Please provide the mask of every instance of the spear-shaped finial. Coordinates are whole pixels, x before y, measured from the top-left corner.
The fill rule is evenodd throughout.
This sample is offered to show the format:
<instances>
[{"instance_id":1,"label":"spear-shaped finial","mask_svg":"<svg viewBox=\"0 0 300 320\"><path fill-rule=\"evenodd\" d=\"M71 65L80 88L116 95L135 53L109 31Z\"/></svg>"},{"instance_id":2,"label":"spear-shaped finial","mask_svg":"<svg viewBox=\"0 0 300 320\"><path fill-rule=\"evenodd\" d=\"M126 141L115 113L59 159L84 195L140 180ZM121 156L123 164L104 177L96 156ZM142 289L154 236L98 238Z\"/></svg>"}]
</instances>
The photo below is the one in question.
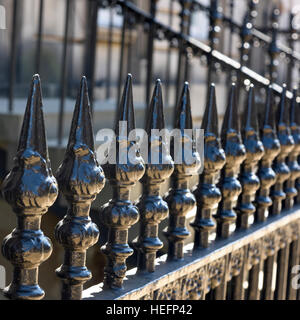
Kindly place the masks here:
<instances>
[{"instance_id":1,"label":"spear-shaped finial","mask_svg":"<svg viewBox=\"0 0 300 320\"><path fill-rule=\"evenodd\" d=\"M121 136L127 136L131 131L135 129L135 119L133 103L132 82L132 75L128 73L126 80L121 101L119 105L118 111L116 115L115 132ZM120 125L120 121L121 123L122 121L121 126ZM126 127L125 125L126 122Z\"/></svg>"},{"instance_id":2,"label":"spear-shaped finial","mask_svg":"<svg viewBox=\"0 0 300 320\"><path fill-rule=\"evenodd\" d=\"M204 171L200 177L200 181L197 188L194 193L197 200L197 211L195 220L192 225L195 230L195 248L199 247L208 247L210 242L215 239L216 233L216 223L212 216L216 213L221 197L221 191L216 186L218 176L225 163L225 154L220 144L218 132L218 117L216 104L215 85L211 83L209 90L208 99L205 112L202 123L202 129L204 129Z\"/></svg>"},{"instance_id":3,"label":"spear-shaped finial","mask_svg":"<svg viewBox=\"0 0 300 320\"><path fill-rule=\"evenodd\" d=\"M293 97L291 101L290 108L290 124L291 134L294 140L294 147L289 155L287 163L291 173L290 177L287 181L285 191L287 197L285 201L285 208L290 209L294 206L294 198L298 195L298 191L295 187L295 182L300 176L300 167L298 162L298 158L300 153L300 125L299 106L296 100L297 98L297 88L293 88Z\"/></svg>"},{"instance_id":4,"label":"spear-shaped finial","mask_svg":"<svg viewBox=\"0 0 300 320\"><path fill-rule=\"evenodd\" d=\"M45 131L43 111L40 78L38 74L35 74L32 79L30 91L28 97L25 113L18 146L18 152L27 149L31 149L37 151L45 160L48 156L47 152L47 144Z\"/></svg>"},{"instance_id":5,"label":"spear-shaped finial","mask_svg":"<svg viewBox=\"0 0 300 320\"><path fill-rule=\"evenodd\" d=\"M139 153L135 141L128 141L128 135L135 127L132 88L132 77L129 73L127 77L121 102L116 115L117 122L115 127L116 131L116 145L112 143L112 148L116 148L116 163L103 165L106 176L113 188L113 198L105 205L101 208L100 217L109 229L109 236L107 244L102 250L107 257L107 262L104 281L106 287L114 288L118 288L122 287L123 280L127 269L126 264L126 260L133 252L128 243L128 229L139 220L139 212L137 207L133 205L130 199L130 191L137 181L141 179L145 171L144 162ZM121 126L119 121L122 121Z\"/></svg>"},{"instance_id":6,"label":"spear-shaped finial","mask_svg":"<svg viewBox=\"0 0 300 320\"><path fill-rule=\"evenodd\" d=\"M188 129L192 129L193 127L191 111L190 91L189 84L188 82L185 82L182 90L178 105L175 112L175 120L174 127L177 128L181 130Z\"/></svg>"},{"instance_id":7,"label":"spear-shaped finial","mask_svg":"<svg viewBox=\"0 0 300 320\"><path fill-rule=\"evenodd\" d=\"M91 220L89 216L91 203L95 200L97 194L103 189L105 181L103 170L98 164L94 149L94 140L90 106L86 78L82 77L74 110L69 139L64 159L56 175L59 187L69 204L69 208L66 215L57 225L55 231L56 240L65 248L65 256L64 263L56 270L57 276L62 279L62 299L67 300L77 300L81 299L83 284L92 277L91 272L85 267L86 253L87 249L96 243L99 236L99 232L97 227Z\"/></svg>"},{"instance_id":8,"label":"spear-shaped finial","mask_svg":"<svg viewBox=\"0 0 300 320\"><path fill-rule=\"evenodd\" d=\"M242 192L239 198L238 209L238 227L247 228L254 222L254 213L256 209L252 202L256 192L260 186L259 178L256 175L258 161L263 157L264 153L263 145L259 138L259 132L257 116L257 110L255 102L254 90L254 86L252 83L249 88L245 109L242 120L242 135L244 144L246 148L246 158L241 169L240 179L242 186Z\"/></svg>"},{"instance_id":9,"label":"spear-shaped finial","mask_svg":"<svg viewBox=\"0 0 300 320\"><path fill-rule=\"evenodd\" d=\"M174 159L178 159L175 164L174 173L171 178L172 184L172 188L166 199L169 205L170 211L169 225L166 234L169 243L168 254L168 259L183 259L183 252L184 242L190 233L186 226L186 215L196 207L196 200L189 188L188 182L192 176L196 174L200 167L200 157L198 152L194 149L193 144L194 141L192 133L193 125L192 121L189 84L185 81L181 94L175 113L174 128L178 130L177 141L173 141L171 145L171 153ZM181 153L181 157L175 156L179 153Z\"/></svg>"},{"instance_id":10,"label":"spear-shaped finial","mask_svg":"<svg viewBox=\"0 0 300 320\"><path fill-rule=\"evenodd\" d=\"M212 83L210 86L207 104L203 118L201 128L205 130L204 134L207 135L213 135L218 136L218 116L217 112L216 101L215 84Z\"/></svg>"},{"instance_id":11,"label":"spear-shaped finial","mask_svg":"<svg viewBox=\"0 0 300 320\"><path fill-rule=\"evenodd\" d=\"M142 179L143 187L143 193L138 206L141 217L141 225L139 239L137 244L138 252L138 270L152 272L155 270L155 264L156 252L164 246L158 237L158 230L160 222L167 217L169 211L167 204L160 195L160 185L172 174L174 167L172 159L168 152L166 142L161 134L160 130L164 129L165 124L164 120L161 81L158 79L156 83L151 101L146 116L147 121L146 126L146 130L148 134L147 141L144 142L149 146L148 159L145 159L146 165L145 175Z\"/></svg>"},{"instance_id":12,"label":"spear-shaped finial","mask_svg":"<svg viewBox=\"0 0 300 320\"><path fill-rule=\"evenodd\" d=\"M260 131L261 133L262 141L265 151L265 153L259 165L258 175L260 179L261 185L259 192L256 198L257 206L256 216L258 221L264 221L268 217L269 213L269 208L272 204L272 200L269 195L270 193L270 189L276 181L276 174L272 168L273 161L280 152L280 143L277 137L276 130L273 106L272 86L270 85L267 90L267 94L265 108L264 117L262 127Z\"/></svg>"},{"instance_id":13,"label":"spear-shaped finial","mask_svg":"<svg viewBox=\"0 0 300 320\"><path fill-rule=\"evenodd\" d=\"M55 201L58 193L57 183L52 174L48 157L42 102L41 87L39 75L34 75L32 81L26 108L16 157L14 167L6 177L2 184L2 192L7 202L9 202L17 216L18 222L17 226L10 235L3 240L2 253L14 265L14 275L12 283L4 289L4 293L8 298L12 299L35 300L43 298L45 292L38 286L38 270L41 263L48 259L52 251L52 246L50 240L45 236L40 228L42 215L46 213L48 209Z\"/></svg>"},{"instance_id":14,"label":"spear-shaped finial","mask_svg":"<svg viewBox=\"0 0 300 320\"><path fill-rule=\"evenodd\" d=\"M219 235L223 237L227 237L235 230L236 226L235 224L237 215L234 209L233 209L236 204L238 197L242 190L241 184L237 178L240 168L240 166L245 159L246 155L246 151L241 139L238 108L236 101L236 86L234 82L229 93L228 103L223 122L222 131L222 145L225 151L226 157L226 163L221 173L221 180L219 185L222 187L222 195L223 195L216 218L218 223L217 230Z\"/></svg>"},{"instance_id":15,"label":"spear-shaped finial","mask_svg":"<svg viewBox=\"0 0 300 320\"><path fill-rule=\"evenodd\" d=\"M279 214L282 209L282 201L286 198L286 194L283 187L284 183L288 180L290 176L290 172L289 168L286 163L286 159L294 148L294 140L291 134L289 123L289 114L288 107L286 103L286 86L284 83L282 90L280 102L277 111L277 117L276 121L277 125L277 133L279 141L281 146L281 150L277 157L275 161L274 168L276 175L276 182L272 189L271 193L273 201L272 210L272 214Z\"/></svg>"}]
</instances>

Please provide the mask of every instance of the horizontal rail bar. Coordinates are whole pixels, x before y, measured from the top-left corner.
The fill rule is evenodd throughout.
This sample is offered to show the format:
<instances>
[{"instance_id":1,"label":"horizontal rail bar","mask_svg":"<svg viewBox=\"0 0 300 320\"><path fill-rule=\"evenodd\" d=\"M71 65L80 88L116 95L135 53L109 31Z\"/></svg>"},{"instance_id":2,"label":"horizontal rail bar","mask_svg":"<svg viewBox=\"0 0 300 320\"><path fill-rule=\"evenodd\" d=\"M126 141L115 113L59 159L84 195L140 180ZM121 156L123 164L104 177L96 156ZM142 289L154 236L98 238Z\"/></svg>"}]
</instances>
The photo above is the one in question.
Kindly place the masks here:
<instances>
[{"instance_id":1,"label":"horizontal rail bar","mask_svg":"<svg viewBox=\"0 0 300 320\"><path fill-rule=\"evenodd\" d=\"M269 45L272 41L272 38L263 31L265 30L258 30L257 28L253 28L251 31L254 38L259 41ZM277 46L280 51L290 57L299 62L300 62L300 54L288 47L280 43L277 43ZM243 26L233 21L232 18L220 13L221 19L230 26L233 30L233 31L237 31L240 32ZM209 13L210 11L210 7L202 4L200 3L196 0L193 1L194 7L194 8L200 10L205 11ZM278 32L280 33L279 29Z\"/></svg>"},{"instance_id":2,"label":"horizontal rail bar","mask_svg":"<svg viewBox=\"0 0 300 320\"><path fill-rule=\"evenodd\" d=\"M122 0L113 0L112 2L123 7L127 10L128 14L133 14L137 17L139 22L155 24L156 28L163 32L167 37L179 40L184 41L187 47L191 47L195 54L199 54L212 57L214 61L218 63L226 69L238 72L243 79L248 79L255 84L267 88L271 84L269 79L266 78L246 67L241 65L240 63L233 59L228 57L220 52L216 50L212 50L209 46L202 42L192 37L173 30L173 29L155 19L151 15L140 9L135 5L133 3ZM275 94L280 95L282 91L282 87L276 84L273 84L273 89ZM287 98L290 99L292 98L292 92L287 91Z\"/></svg>"},{"instance_id":3,"label":"horizontal rail bar","mask_svg":"<svg viewBox=\"0 0 300 320\"><path fill-rule=\"evenodd\" d=\"M220 240L216 241L213 245L206 249L194 251L191 250L190 245L186 246L187 250L184 260L164 262L165 258L164 256L158 259L160 263L155 273L145 274L134 274L136 269L131 270L128 274L128 279L125 288L115 291L112 290L108 291L103 290L102 284L96 285L87 289L83 293L83 299L88 300L112 300L116 299L119 300L138 299L146 295L151 291L159 289L171 282L175 281L185 275L189 274L207 264L233 252L283 227L300 219L300 206L295 206L292 210L286 211L277 216L270 216L266 221L252 225L249 229L242 231L238 231L228 239Z\"/></svg>"}]
</instances>

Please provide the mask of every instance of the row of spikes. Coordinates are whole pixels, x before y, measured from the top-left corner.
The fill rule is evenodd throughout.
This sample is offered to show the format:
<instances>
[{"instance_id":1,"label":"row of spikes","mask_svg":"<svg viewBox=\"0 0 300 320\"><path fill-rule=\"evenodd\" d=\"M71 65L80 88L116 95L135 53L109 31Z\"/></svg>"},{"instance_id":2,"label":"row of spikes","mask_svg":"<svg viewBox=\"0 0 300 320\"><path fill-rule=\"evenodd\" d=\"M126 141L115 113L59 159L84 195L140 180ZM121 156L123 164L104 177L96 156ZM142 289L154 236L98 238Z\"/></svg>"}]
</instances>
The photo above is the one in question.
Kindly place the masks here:
<instances>
[{"instance_id":1,"label":"row of spikes","mask_svg":"<svg viewBox=\"0 0 300 320\"><path fill-rule=\"evenodd\" d=\"M19 141L18 152L29 147L38 152L46 159L48 159L48 155L43 113L40 79L38 75L34 75L33 78ZM68 147L77 143L84 143L92 150L94 150L94 139L86 77L82 77L79 93L78 95L70 132ZM135 122L133 102L132 83L132 77L129 73L127 77L121 102L117 113L115 127L115 132L118 132L119 121L127 121L127 129L128 133L135 128ZM163 129L165 125L162 96L161 81L157 79L152 100L157 102L152 103L148 109L146 128L147 133L151 134L151 129ZM236 103L236 85L232 84L228 99L228 103L221 131L222 146L225 142L226 133L232 130L240 133L240 125L238 107ZM175 120L174 127L181 129L193 129L191 110L189 84L185 82L175 114ZM211 133L219 137L218 126L218 118L216 102L215 84L210 85L207 104L201 127L204 130L206 135ZM242 133L251 128L259 134L259 127L257 109L254 99L254 86L250 84L248 95L247 103L244 114L242 118ZM285 101L286 91L286 86L284 85L276 119L278 123L289 123L289 117L291 122L300 123L294 97L290 115ZM267 90L267 95L265 113L263 126L269 126L275 130L275 118L270 95L272 91L272 85ZM296 97L296 88L293 95Z\"/></svg>"}]
</instances>

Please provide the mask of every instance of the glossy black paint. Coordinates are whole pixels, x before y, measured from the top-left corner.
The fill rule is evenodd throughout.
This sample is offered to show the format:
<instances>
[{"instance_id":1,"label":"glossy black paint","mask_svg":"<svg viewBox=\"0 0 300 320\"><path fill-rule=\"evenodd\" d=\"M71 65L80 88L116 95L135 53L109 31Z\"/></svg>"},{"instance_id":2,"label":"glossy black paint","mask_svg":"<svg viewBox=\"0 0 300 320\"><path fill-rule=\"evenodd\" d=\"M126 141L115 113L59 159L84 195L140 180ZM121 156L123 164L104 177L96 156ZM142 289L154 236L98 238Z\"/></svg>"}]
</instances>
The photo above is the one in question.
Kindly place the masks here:
<instances>
[{"instance_id":1,"label":"glossy black paint","mask_svg":"<svg viewBox=\"0 0 300 320\"><path fill-rule=\"evenodd\" d=\"M87 82L84 76L81 81L80 88L78 93L71 126L69 139L64 159L56 174L56 177L61 191L69 204L69 208L67 214L57 225L55 229L55 238L65 249L64 263L56 270L57 276L62 279L62 299L70 300L81 299L81 294L84 283L92 277L91 272L85 267L86 254L86 250L97 242L99 235L99 231L97 227L90 219L89 214L91 204L104 186L105 180L102 168L98 165L94 148L94 138L90 104L88 94Z\"/></svg>"},{"instance_id":2,"label":"glossy black paint","mask_svg":"<svg viewBox=\"0 0 300 320\"><path fill-rule=\"evenodd\" d=\"M32 81L26 108L16 156L14 162L14 167L6 177L1 187L3 195L6 200L12 207L17 216L17 226L12 233L4 238L2 246L2 254L14 265L14 273L12 283L4 289L4 293L9 299L36 300L43 298L45 294L38 284L38 269L40 264L49 258L52 252L52 244L49 238L45 236L40 228L42 215L46 213L48 209L55 201L58 193L58 189L56 180L52 174L48 153L44 122L41 88L39 75L34 75Z\"/></svg>"},{"instance_id":3,"label":"glossy black paint","mask_svg":"<svg viewBox=\"0 0 300 320\"><path fill-rule=\"evenodd\" d=\"M139 220L139 210L130 199L130 190L135 184L144 175L145 169L144 162L136 148L134 158L130 158L127 154L127 164L121 164L119 156L121 152L127 152L133 147L134 143L127 140L128 133L135 128L135 122L133 105L132 84L132 75L128 74L121 101L116 116L115 132L117 136L116 141L116 164L109 164L103 165L105 175L113 188L113 196L112 200L101 208L100 219L109 227L109 238L107 244L103 247L103 251L107 258L107 264L105 270L105 276L104 283L106 288L118 288L122 287L124 277L127 269L126 260L133 253L133 249L128 244L128 229ZM127 121L127 128L122 129L119 125L119 121Z\"/></svg>"}]
</instances>

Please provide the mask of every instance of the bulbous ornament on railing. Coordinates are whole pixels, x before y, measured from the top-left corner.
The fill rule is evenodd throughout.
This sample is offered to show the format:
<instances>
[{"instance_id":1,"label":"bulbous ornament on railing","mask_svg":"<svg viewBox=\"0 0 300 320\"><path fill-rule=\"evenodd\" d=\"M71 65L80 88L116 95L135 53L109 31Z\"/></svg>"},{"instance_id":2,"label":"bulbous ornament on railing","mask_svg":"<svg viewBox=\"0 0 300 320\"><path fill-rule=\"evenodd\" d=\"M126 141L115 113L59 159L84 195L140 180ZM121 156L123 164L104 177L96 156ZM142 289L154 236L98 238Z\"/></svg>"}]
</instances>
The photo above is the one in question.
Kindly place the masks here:
<instances>
[{"instance_id":1,"label":"bulbous ornament on railing","mask_svg":"<svg viewBox=\"0 0 300 320\"><path fill-rule=\"evenodd\" d=\"M298 162L298 158L300 154L300 113L299 115L300 110L299 106L296 100L297 98L297 89L293 89L293 97L291 101L290 110L290 126L291 134L293 138L294 142L294 148L290 153L287 162L289 168L291 173L290 178L287 180L285 188L286 197L285 204L285 209L291 209L294 204L294 199L297 195L299 191L295 187L295 182L300 176L300 167Z\"/></svg>"},{"instance_id":2,"label":"bulbous ornament on railing","mask_svg":"<svg viewBox=\"0 0 300 320\"><path fill-rule=\"evenodd\" d=\"M102 249L107 258L107 263L104 271L105 275L104 282L106 288L121 288L127 270L126 263L126 259L133 253L133 249L128 246L128 229L138 221L139 217L139 213L138 208L134 205L130 199L130 190L142 177L145 171L144 162L137 149L135 142L128 140L128 134L135 128L135 124L132 91L132 76L128 74L122 98L117 115L117 121L115 131L117 136L116 141L116 156L116 164L107 164L103 165L104 172L113 189L113 196L111 201L102 207L100 215L101 220L109 227L109 235L107 245ZM126 128L119 122L126 122Z\"/></svg>"},{"instance_id":3,"label":"bulbous ornament on railing","mask_svg":"<svg viewBox=\"0 0 300 320\"><path fill-rule=\"evenodd\" d=\"M262 143L259 138L259 131L257 117L257 110L254 98L254 86L251 84L249 89L246 107L243 115L242 128L242 135L244 144L246 148L246 158L241 168L240 179L242 186L242 192L240 195L237 208L238 212L237 226L243 228L248 228L254 221L254 214L256 209L253 203L255 199L255 195L260 186L260 181L256 174L258 163L264 155L264 148Z\"/></svg>"},{"instance_id":4,"label":"bulbous ornament on railing","mask_svg":"<svg viewBox=\"0 0 300 320\"><path fill-rule=\"evenodd\" d=\"M216 105L215 85L211 84L209 91L208 100L202 124L202 129L204 129L204 170L200 177L198 186L194 193L197 200L197 211L195 221L191 224L195 231L195 248L200 247L208 247L211 241L215 240L216 234L216 223L213 217L217 210L222 196L221 191L216 186L220 171L225 164L226 159L224 150L222 149L218 132L218 117Z\"/></svg>"},{"instance_id":5,"label":"bulbous ornament on railing","mask_svg":"<svg viewBox=\"0 0 300 320\"><path fill-rule=\"evenodd\" d=\"M246 155L246 149L242 142L240 131L240 127L238 115L238 109L236 101L236 85L232 84L224 119L221 134L222 145L225 151L226 157L226 163L221 172L221 178L219 184L219 186L222 192L222 199L216 216L217 224L217 232L219 236L227 238L236 228L236 222L237 216L234 208L237 203L238 197L242 190L241 184L237 178L241 165L245 159Z\"/></svg>"},{"instance_id":6,"label":"bulbous ornament on railing","mask_svg":"<svg viewBox=\"0 0 300 320\"><path fill-rule=\"evenodd\" d=\"M171 189L166 198L170 209L169 224L166 234L169 246L168 251L168 259L183 259L183 253L184 241L190 234L186 226L186 215L194 209L196 205L196 200L189 188L188 183L191 177L196 174L200 167L200 156L193 146L193 137L184 131L193 129L191 110L189 85L186 81L184 85L175 114L175 121L174 128L180 130L180 136L178 142L179 146L182 150L180 162L175 164L174 172L171 178ZM171 147L171 152L174 158L176 157L174 141ZM190 162L187 153L191 151L192 152Z\"/></svg>"},{"instance_id":7,"label":"bulbous ornament on railing","mask_svg":"<svg viewBox=\"0 0 300 320\"><path fill-rule=\"evenodd\" d=\"M260 179L261 186L258 193L256 197L257 206L256 215L258 221L265 221L269 214L269 208L272 204L272 200L270 196L270 191L271 187L275 184L276 180L276 174L272 168L273 161L278 155L280 151L280 143L277 137L273 106L272 92L272 88L270 85L267 91L267 96L265 108L264 118L261 130L260 129L262 142L264 147L265 153L260 162L259 166L258 175Z\"/></svg>"},{"instance_id":8,"label":"bulbous ornament on railing","mask_svg":"<svg viewBox=\"0 0 300 320\"><path fill-rule=\"evenodd\" d=\"M52 245L50 239L45 236L40 228L42 215L46 213L49 207L55 202L58 192L57 183L51 171L46 140L43 111L40 79L38 75L34 75L32 81L30 93L28 99L26 108L16 156L14 160L14 166L3 182L2 187L2 191L5 199L12 207L17 216L17 226L12 233L4 238L2 246L2 254L14 265L14 274L12 282L9 286L4 289L4 295L11 299L34 300L43 299L45 292L38 286L38 270L41 263L48 259L52 251Z\"/></svg>"},{"instance_id":9,"label":"bulbous ornament on railing","mask_svg":"<svg viewBox=\"0 0 300 320\"><path fill-rule=\"evenodd\" d=\"M284 85L282 91L280 103L278 107L276 123L277 123L277 133L279 141L281 146L281 150L279 154L276 158L273 168L276 173L276 182L272 189L271 193L273 200L272 210L272 214L276 215L280 213L282 209L282 201L286 198L286 194L284 191L284 183L289 179L290 175L290 170L286 163L286 159L294 148L294 140L291 134L289 123L289 117L288 108L286 102L286 85Z\"/></svg>"},{"instance_id":10,"label":"bulbous ornament on railing","mask_svg":"<svg viewBox=\"0 0 300 320\"><path fill-rule=\"evenodd\" d=\"M174 165L171 156L169 155L164 137L160 136L156 131L165 129L161 84L160 80L157 80L156 84L150 105L148 109L147 118L146 131L148 136L145 142L149 147L148 156L146 167L145 174L141 180L143 184L143 194L139 202L138 206L140 213L140 234L137 245L138 251L138 267L139 271L144 271L153 272L155 269L155 264L156 252L162 248L163 244L158 237L158 230L160 222L168 216L169 211L167 203L163 200L159 193L161 184L171 175L174 169Z\"/></svg>"},{"instance_id":11,"label":"bulbous ornament on railing","mask_svg":"<svg viewBox=\"0 0 300 320\"><path fill-rule=\"evenodd\" d=\"M94 140L90 106L86 78L83 76L76 103L70 133L69 140L63 162L57 172L56 177L61 191L69 204L69 208L67 214L57 225L55 231L56 240L63 246L65 250L64 263L56 271L57 276L62 279L62 299L67 300L77 300L81 299L83 284L92 278L91 272L85 267L86 253L87 249L92 246L97 242L99 235L99 231L97 227L91 220L89 215L91 204L104 186L105 180L103 171L97 162L94 150Z\"/></svg>"}]
</instances>

